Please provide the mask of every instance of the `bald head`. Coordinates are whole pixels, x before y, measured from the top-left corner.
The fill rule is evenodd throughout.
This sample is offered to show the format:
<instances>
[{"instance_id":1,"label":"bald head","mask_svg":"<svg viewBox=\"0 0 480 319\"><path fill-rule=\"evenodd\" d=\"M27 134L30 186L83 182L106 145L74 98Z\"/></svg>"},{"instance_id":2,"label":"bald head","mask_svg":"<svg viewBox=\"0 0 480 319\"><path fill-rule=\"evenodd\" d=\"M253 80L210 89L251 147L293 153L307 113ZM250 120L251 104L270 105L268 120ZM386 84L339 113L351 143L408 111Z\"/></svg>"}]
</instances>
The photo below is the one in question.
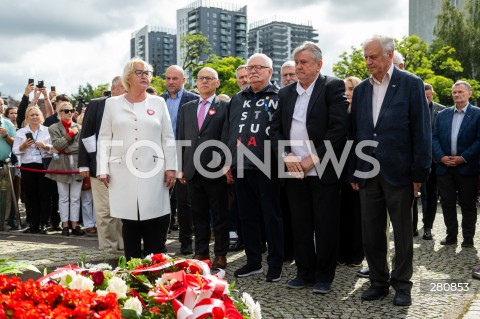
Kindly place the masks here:
<instances>
[{"instance_id":1,"label":"bald head","mask_svg":"<svg viewBox=\"0 0 480 319\"><path fill-rule=\"evenodd\" d=\"M184 69L177 65L172 65L166 69L165 76L167 90L171 98L175 98L178 92L182 90L185 82Z\"/></svg>"}]
</instances>

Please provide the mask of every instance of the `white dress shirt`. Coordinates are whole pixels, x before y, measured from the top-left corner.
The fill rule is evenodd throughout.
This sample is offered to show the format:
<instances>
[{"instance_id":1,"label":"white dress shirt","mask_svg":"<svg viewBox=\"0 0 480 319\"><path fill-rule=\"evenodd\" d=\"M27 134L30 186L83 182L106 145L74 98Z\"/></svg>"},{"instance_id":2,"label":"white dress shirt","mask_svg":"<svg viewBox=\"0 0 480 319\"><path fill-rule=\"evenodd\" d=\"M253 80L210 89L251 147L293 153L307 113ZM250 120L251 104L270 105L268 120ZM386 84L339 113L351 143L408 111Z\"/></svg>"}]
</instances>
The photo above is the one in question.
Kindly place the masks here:
<instances>
[{"instance_id":1,"label":"white dress shirt","mask_svg":"<svg viewBox=\"0 0 480 319\"><path fill-rule=\"evenodd\" d=\"M372 108L373 123L375 127L377 122L377 121L389 84L393 71L394 67L392 63L392 65L384 76L381 82L380 82L372 76L370 76L369 81L373 85Z\"/></svg>"},{"instance_id":2,"label":"white dress shirt","mask_svg":"<svg viewBox=\"0 0 480 319\"><path fill-rule=\"evenodd\" d=\"M38 131L33 131L28 125L23 128L18 130L15 136L12 151L18 158L20 164L38 163L41 164L42 162L42 158L48 158L52 157L51 151L45 150L47 149L39 148L34 144L27 148L22 151L19 149L22 143L27 139L25 135L28 132L32 133L35 142L40 141L47 145L50 149L52 146L51 141L49 133L48 128L40 124Z\"/></svg>"},{"instance_id":3,"label":"white dress shirt","mask_svg":"<svg viewBox=\"0 0 480 319\"><path fill-rule=\"evenodd\" d=\"M292 152L302 160L308 156L312 155L310 147L309 138L306 126L308 104L312 94L313 90L315 84L317 79L315 79L309 87L305 90L297 81L296 91L297 89L298 96L296 100L294 111L292 119L292 124L290 130L290 141L302 141L302 146L291 146ZM307 176L316 176L317 174L316 170L313 168L307 172Z\"/></svg>"}]
</instances>

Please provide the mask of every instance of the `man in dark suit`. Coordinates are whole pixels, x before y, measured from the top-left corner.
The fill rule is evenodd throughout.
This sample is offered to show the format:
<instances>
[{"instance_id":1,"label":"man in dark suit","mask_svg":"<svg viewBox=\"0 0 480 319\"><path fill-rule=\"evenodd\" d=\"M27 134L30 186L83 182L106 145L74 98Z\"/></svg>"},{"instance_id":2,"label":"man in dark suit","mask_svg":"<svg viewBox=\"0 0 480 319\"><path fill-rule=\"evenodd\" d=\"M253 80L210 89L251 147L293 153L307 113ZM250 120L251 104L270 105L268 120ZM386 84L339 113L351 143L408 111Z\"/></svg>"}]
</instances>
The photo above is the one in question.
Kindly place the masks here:
<instances>
[{"instance_id":1,"label":"man in dark suit","mask_svg":"<svg viewBox=\"0 0 480 319\"><path fill-rule=\"evenodd\" d=\"M84 178L90 176L95 212L99 245L99 250L124 250L122 231L122 224L121 220L110 216L108 189L104 184L96 178L96 145L105 107L105 100L109 97L102 97L90 101L86 112L84 116L79 145L78 164L81 174ZM117 96L126 92L122 84L121 76L117 76L112 79L111 92L112 96ZM84 140L93 137L95 148L91 150L91 143L88 150L85 148Z\"/></svg>"},{"instance_id":2,"label":"man in dark suit","mask_svg":"<svg viewBox=\"0 0 480 319\"><path fill-rule=\"evenodd\" d=\"M178 127L178 139L192 142L190 146L182 147L182 171L179 170L179 179L182 184L187 184L195 232L195 254L194 259L203 260L209 259L209 245L211 233L210 224L210 209L212 211L215 240L214 248L215 258L212 264L212 269L225 269L227 264L226 256L229 246L227 181L221 170L222 158L221 151L215 146L209 146L202 150L205 142L220 141L228 103L217 98L215 93L220 84L217 73L213 68L205 67L200 70L197 75L197 87L200 93L200 99L185 103L180 111Z\"/></svg>"},{"instance_id":3,"label":"man in dark suit","mask_svg":"<svg viewBox=\"0 0 480 319\"><path fill-rule=\"evenodd\" d=\"M177 65L173 65L168 67L165 73L167 91L160 96L165 99L171 120L172 126L176 138L178 141L178 126L179 114L182 106L188 102L199 99L199 95L186 91L184 88L185 78L183 69ZM176 230L175 219L175 212L176 210L179 227L179 241L181 245L180 252L185 255L192 254L192 217L190 205L188 198L187 186L181 183L176 183L175 187L171 191L171 198L170 200L172 209L170 229Z\"/></svg>"},{"instance_id":4,"label":"man in dark suit","mask_svg":"<svg viewBox=\"0 0 480 319\"><path fill-rule=\"evenodd\" d=\"M321 49L314 42L305 42L292 52L298 82L286 86L279 91L279 104L272 121L271 132L276 154L281 154L291 178L285 178L285 185L291 209L294 244L294 256L297 269L297 276L286 284L291 288L302 288L314 283L313 292L325 294L329 292L334 278L337 259L338 248L340 171L337 175L331 161L322 172L317 165L323 159L328 162L328 157L334 155L339 158L347 139L348 127L348 103L345 93L345 86L343 80L320 74L323 63ZM331 143L334 154L328 154L326 143ZM290 144L283 148L278 142L287 140ZM300 145L295 142L302 141Z\"/></svg>"},{"instance_id":5,"label":"man in dark suit","mask_svg":"<svg viewBox=\"0 0 480 319\"><path fill-rule=\"evenodd\" d=\"M431 232L435 218L437 209L438 191L437 186L436 165L435 160L432 160L430 172L427 181L422 188L422 202L425 195L425 207L422 206L423 216L423 227L424 231L423 238L425 240L432 240L433 236ZM434 92L432 84L424 83L425 91L430 113L432 132L434 125L438 113L446 107L433 101ZM417 203L418 197L416 197L413 206L413 224L414 236L417 229L418 217L418 207ZM425 194L423 194L423 190L425 190Z\"/></svg>"},{"instance_id":6,"label":"man in dark suit","mask_svg":"<svg viewBox=\"0 0 480 319\"><path fill-rule=\"evenodd\" d=\"M448 236L440 244L445 245L453 245L457 243L458 227L456 208L457 196L462 215L462 226L463 238L462 247L473 247L473 239L477 217L476 201L478 176L480 171L479 159L480 151L480 109L470 104L469 99L472 94L471 85L465 81L457 81L452 88L452 95L455 106L441 111L438 115L434 126L433 137L433 156L437 163L438 188Z\"/></svg>"},{"instance_id":7,"label":"man in dark suit","mask_svg":"<svg viewBox=\"0 0 480 319\"><path fill-rule=\"evenodd\" d=\"M362 143L355 152L358 158L353 158L349 179L354 189L360 191L362 222L363 246L370 270L371 285L361 296L363 300L374 300L381 299L389 293L389 285L396 289L393 305L407 306L411 304L411 296L413 264L412 202L422 183L427 179L431 162L431 132L429 111L422 80L410 73L400 70L393 65L394 43L392 38L385 36L374 36L364 42L363 49L367 67L372 75L356 87L353 94L351 119L353 139L356 144ZM394 266L389 280L386 233L387 210L394 230L395 251Z\"/></svg>"}]
</instances>

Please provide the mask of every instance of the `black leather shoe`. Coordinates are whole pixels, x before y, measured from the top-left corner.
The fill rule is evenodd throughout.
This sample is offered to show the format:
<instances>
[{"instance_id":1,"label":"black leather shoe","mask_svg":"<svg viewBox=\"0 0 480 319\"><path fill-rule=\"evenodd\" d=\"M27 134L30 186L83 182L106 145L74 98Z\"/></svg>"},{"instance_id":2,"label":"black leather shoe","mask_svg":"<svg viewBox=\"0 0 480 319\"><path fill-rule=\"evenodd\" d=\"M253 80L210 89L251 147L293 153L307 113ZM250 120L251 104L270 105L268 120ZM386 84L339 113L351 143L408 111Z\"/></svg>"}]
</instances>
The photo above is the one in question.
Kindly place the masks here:
<instances>
[{"instance_id":1,"label":"black leather shoe","mask_svg":"<svg viewBox=\"0 0 480 319\"><path fill-rule=\"evenodd\" d=\"M237 240L236 242L229 247L229 251L236 251L234 252L244 250L245 247L243 241L241 241Z\"/></svg>"},{"instance_id":2,"label":"black leather shoe","mask_svg":"<svg viewBox=\"0 0 480 319\"><path fill-rule=\"evenodd\" d=\"M177 224L173 224L171 225L170 226L170 230L177 231L179 230L179 226Z\"/></svg>"},{"instance_id":3,"label":"black leather shoe","mask_svg":"<svg viewBox=\"0 0 480 319\"><path fill-rule=\"evenodd\" d=\"M413 232L413 236L416 237L419 235L418 230L414 230Z\"/></svg>"},{"instance_id":4,"label":"black leather shoe","mask_svg":"<svg viewBox=\"0 0 480 319\"><path fill-rule=\"evenodd\" d=\"M181 246L180 250L181 254L186 255L194 254L193 253L192 245L184 245L186 246Z\"/></svg>"},{"instance_id":5,"label":"black leather shoe","mask_svg":"<svg viewBox=\"0 0 480 319\"><path fill-rule=\"evenodd\" d=\"M363 300L370 301L382 299L389 294L389 286L380 287L370 286L369 288L362 293L361 298Z\"/></svg>"},{"instance_id":6,"label":"black leather shoe","mask_svg":"<svg viewBox=\"0 0 480 319\"><path fill-rule=\"evenodd\" d=\"M411 298L411 294L409 290L404 290L400 289L396 291L393 301L393 305L400 306L410 306L412 303Z\"/></svg>"},{"instance_id":7,"label":"black leather shoe","mask_svg":"<svg viewBox=\"0 0 480 319\"><path fill-rule=\"evenodd\" d=\"M41 227L40 225L39 233L42 234L48 234L48 229L46 225L42 225Z\"/></svg>"},{"instance_id":8,"label":"black leather shoe","mask_svg":"<svg viewBox=\"0 0 480 319\"><path fill-rule=\"evenodd\" d=\"M455 245L457 244L457 240L455 239L450 239L446 238L439 243L442 245Z\"/></svg>"},{"instance_id":9,"label":"black leather shoe","mask_svg":"<svg viewBox=\"0 0 480 319\"><path fill-rule=\"evenodd\" d=\"M474 247L474 243L472 238L465 238L462 243L461 246L465 248L470 248Z\"/></svg>"},{"instance_id":10,"label":"black leather shoe","mask_svg":"<svg viewBox=\"0 0 480 319\"><path fill-rule=\"evenodd\" d=\"M431 233L431 229L427 228L424 228L424 232L423 237L424 240L432 240L433 238L432 234Z\"/></svg>"}]
</instances>

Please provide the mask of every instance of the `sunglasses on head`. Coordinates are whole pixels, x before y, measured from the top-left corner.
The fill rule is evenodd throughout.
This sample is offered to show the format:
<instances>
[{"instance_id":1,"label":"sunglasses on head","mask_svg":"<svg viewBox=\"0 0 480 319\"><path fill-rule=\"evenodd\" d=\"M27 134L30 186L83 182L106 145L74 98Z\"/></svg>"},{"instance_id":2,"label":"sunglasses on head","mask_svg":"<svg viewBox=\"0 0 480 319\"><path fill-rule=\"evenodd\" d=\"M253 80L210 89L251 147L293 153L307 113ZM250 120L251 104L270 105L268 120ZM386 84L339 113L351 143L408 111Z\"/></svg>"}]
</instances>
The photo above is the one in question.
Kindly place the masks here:
<instances>
[{"instance_id":1,"label":"sunglasses on head","mask_svg":"<svg viewBox=\"0 0 480 319\"><path fill-rule=\"evenodd\" d=\"M63 112L67 114L69 114L71 111L73 114L74 110L72 109L64 109L60 111Z\"/></svg>"}]
</instances>

